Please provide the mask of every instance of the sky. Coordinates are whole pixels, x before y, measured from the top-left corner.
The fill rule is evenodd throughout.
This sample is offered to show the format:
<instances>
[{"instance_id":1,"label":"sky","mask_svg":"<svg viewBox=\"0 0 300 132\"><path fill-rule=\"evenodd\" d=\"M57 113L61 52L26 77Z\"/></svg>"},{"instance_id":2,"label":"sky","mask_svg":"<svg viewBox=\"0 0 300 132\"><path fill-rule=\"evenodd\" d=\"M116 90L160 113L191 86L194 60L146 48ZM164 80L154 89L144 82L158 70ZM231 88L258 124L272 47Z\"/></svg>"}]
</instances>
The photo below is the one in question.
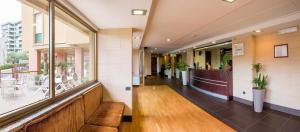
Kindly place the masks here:
<instances>
[{"instance_id":1,"label":"sky","mask_svg":"<svg viewBox=\"0 0 300 132\"><path fill-rule=\"evenodd\" d=\"M0 0L0 25L1 25L7 22L13 22L21 20L21 5L19 1L15 0Z\"/></svg>"}]
</instances>

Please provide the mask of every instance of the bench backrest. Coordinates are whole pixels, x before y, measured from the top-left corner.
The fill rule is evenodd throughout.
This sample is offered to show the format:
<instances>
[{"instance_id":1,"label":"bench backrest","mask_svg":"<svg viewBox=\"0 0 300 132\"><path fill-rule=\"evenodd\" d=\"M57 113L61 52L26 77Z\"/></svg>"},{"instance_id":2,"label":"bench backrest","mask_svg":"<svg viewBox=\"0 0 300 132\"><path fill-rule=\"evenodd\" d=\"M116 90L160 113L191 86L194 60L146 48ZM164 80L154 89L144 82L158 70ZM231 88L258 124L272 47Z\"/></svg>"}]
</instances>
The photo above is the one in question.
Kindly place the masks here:
<instances>
[{"instance_id":1,"label":"bench backrest","mask_svg":"<svg viewBox=\"0 0 300 132\"><path fill-rule=\"evenodd\" d=\"M24 130L26 132L74 132L79 130L84 124L84 108L82 96L81 96L74 99L54 110L30 122L29 124L25 125Z\"/></svg>"},{"instance_id":2,"label":"bench backrest","mask_svg":"<svg viewBox=\"0 0 300 132\"><path fill-rule=\"evenodd\" d=\"M83 94L84 105L85 109L84 114L86 118L85 117L86 121L87 121L97 109L101 103L102 102L103 90L101 85L98 86L90 90Z\"/></svg>"}]
</instances>

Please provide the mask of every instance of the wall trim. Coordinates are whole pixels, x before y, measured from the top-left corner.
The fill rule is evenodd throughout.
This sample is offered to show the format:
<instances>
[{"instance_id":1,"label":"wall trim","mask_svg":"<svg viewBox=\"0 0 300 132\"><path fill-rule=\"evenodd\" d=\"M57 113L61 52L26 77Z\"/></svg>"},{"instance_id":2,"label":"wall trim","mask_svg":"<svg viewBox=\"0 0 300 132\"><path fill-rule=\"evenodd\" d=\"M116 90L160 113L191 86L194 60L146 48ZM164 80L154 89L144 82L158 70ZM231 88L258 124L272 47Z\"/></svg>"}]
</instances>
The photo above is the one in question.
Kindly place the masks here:
<instances>
[{"instance_id":1,"label":"wall trim","mask_svg":"<svg viewBox=\"0 0 300 132\"><path fill-rule=\"evenodd\" d=\"M299 116L300 118L300 110L295 109L291 108L290 108L283 106L278 105L266 102L264 102L264 108L266 108L278 111L289 114L296 116ZM237 97L233 97L233 100L237 102L238 102L251 106L253 106L253 101L251 101Z\"/></svg>"}]
</instances>

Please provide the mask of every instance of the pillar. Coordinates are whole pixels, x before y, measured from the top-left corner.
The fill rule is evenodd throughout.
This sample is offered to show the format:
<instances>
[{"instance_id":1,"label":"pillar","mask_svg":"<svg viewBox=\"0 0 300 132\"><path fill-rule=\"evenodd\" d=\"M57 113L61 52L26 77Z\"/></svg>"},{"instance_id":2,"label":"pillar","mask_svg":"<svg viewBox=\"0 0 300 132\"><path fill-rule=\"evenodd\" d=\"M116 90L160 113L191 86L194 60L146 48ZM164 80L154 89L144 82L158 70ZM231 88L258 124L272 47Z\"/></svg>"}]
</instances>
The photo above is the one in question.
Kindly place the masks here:
<instances>
[{"instance_id":1,"label":"pillar","mask_svg":"<svg viewBox=\"0 0 300 132\"><path fill-rule=\"evenodd\" d=\"M83 49L79 47L76 47L75 50L75 72L78 76L78 79L81 80L83 75L84 75L84 60Z\"/></svg>"}]
</instances>

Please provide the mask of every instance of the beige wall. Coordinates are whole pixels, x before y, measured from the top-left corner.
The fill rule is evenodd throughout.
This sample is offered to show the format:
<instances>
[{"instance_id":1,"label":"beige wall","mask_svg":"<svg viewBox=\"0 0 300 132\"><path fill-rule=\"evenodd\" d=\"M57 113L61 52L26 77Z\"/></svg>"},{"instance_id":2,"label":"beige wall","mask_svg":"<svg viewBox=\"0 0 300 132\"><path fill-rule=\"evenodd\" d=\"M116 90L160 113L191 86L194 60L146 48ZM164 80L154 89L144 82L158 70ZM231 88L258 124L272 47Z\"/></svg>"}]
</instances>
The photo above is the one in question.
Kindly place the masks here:
<instances>
[{"instance_id":1,"label":"beige wall","mask_svg":"<svg viewBox=\"0 0 300 132\"><path fill-rule=\"evenodd\" d=\"M253 36L243 36L241 37L233 38L233 44L240 43L244 43L244 55L242 56L233 56L233 96L252 101L253 100L252 95L252 81L253 75L252 66L255 62L255 37ZM242 93L245 92L245 94Z\"/></svg>"},{"instance_id":2,"label":"beige wall","mask_svg":"<svg viewBox=\"0 0 300 132\"><path fill-rule=\"evenodd\" d=\"M146 50L144 53L144 76L151 75L151 53L148 53Z\"/></svg>"},{"instance_id":3,"label":"beige wall","mask_svg":"<svg viewBox=\"0 0 300 132\"><path fill-rule=\"evenodd\" d=\"M133 77L139 78L139 73L140 75L139 70L139 63L140 65L139 61L140 63L139 56L139 50L137 49L133 49L132 52L132 74L133 72L132 77L135 78Z\"/></svg>"},{"instance_id":4,"label":"beige wall","mask_svg":"<svg viewBox=\"0 0 300 132\"><path fill-rule=\"evenodd\" d=\"M257 36L256 43L256 62L259 62L263 64L263 69L264 73L268 75L269 79L267 89L266 102L296 109L300 109L300 67L300 32L299 32L280 35L278 35L277 32L271 33L264 35ZM285 58L274 58L274 45L278 44L288 44L289 52L289 57Z\"/></svg>"},{"instance_id":5,"label":"beige wall","mask_svg":"<svg viewBox=\"0 0 300 132\"><path fill-rule=\"evenodd\" d=\"M262 63L263 69L264 74L268 75L268 82L265 102L296 109L300 109L300 101L299 103L300 95L300 88L299 90L300 82L299 80L300 76L300 69L299 71L300 63L300 32L299 32L280 35L278 35L277 32L267 33L253 37L255 36L248 36L238 37L233 40L233 44L236 43L243 42L245 45L245 55L243 56L233 57L233 92L234 96L252 101L252 89L253 85L251 82L253 78L252 63ZM289 44L289 57L285 58L274 58L274 44ZM242 94L244 90L247 94Z\"/></svg>"},{"instance_id":6,"label":"beige wall","mask_svg":"<svg viewBox=\"0 0 300 132\"><path fill-rule=\"evenodd\" d=\"M212 50L211 51L211 65L212 69L219 69L220 65L220 49L214 49Z\"/></svg>"},{"instance_id":7,"label":"beige wall","mask_svg":"<svg viewBox=\"0 0 300 132\"><path fill-rule=\"evenodd\" d=\"M104 101L120 101L126 103L125 115L131 115L132 111L132 90L128 91L125 90L126 87L132 87L132 28L126 29L106 29L98 31L98 67L99 71L98 76L99 81L104 85Z\"/></svg>"},{"instance_id":8,"label":"beige wall","mask_svg":"<svg viewBox=\"0 0 300 132\"><path fill-rule=\"evenodd\" d=\"M193 49L191 48L189 49L187 49L186 62L190 67L194 67L193 62L194 62Z\"/></svg>"},{"instance_id":9,"label":"beige wall","mask_svg":"<svg viewBox=\"0 0 300 132\"><path fill-rule=\"evenodd\" d=\"M202 50L201 49L202 53L199 57L199 51L196 51L195 54L194 60L197 66L198 62L199 64L199 68L200 68L204 69L205 67L205 52L206 51Z\"/></svg>"}]
</instances>

